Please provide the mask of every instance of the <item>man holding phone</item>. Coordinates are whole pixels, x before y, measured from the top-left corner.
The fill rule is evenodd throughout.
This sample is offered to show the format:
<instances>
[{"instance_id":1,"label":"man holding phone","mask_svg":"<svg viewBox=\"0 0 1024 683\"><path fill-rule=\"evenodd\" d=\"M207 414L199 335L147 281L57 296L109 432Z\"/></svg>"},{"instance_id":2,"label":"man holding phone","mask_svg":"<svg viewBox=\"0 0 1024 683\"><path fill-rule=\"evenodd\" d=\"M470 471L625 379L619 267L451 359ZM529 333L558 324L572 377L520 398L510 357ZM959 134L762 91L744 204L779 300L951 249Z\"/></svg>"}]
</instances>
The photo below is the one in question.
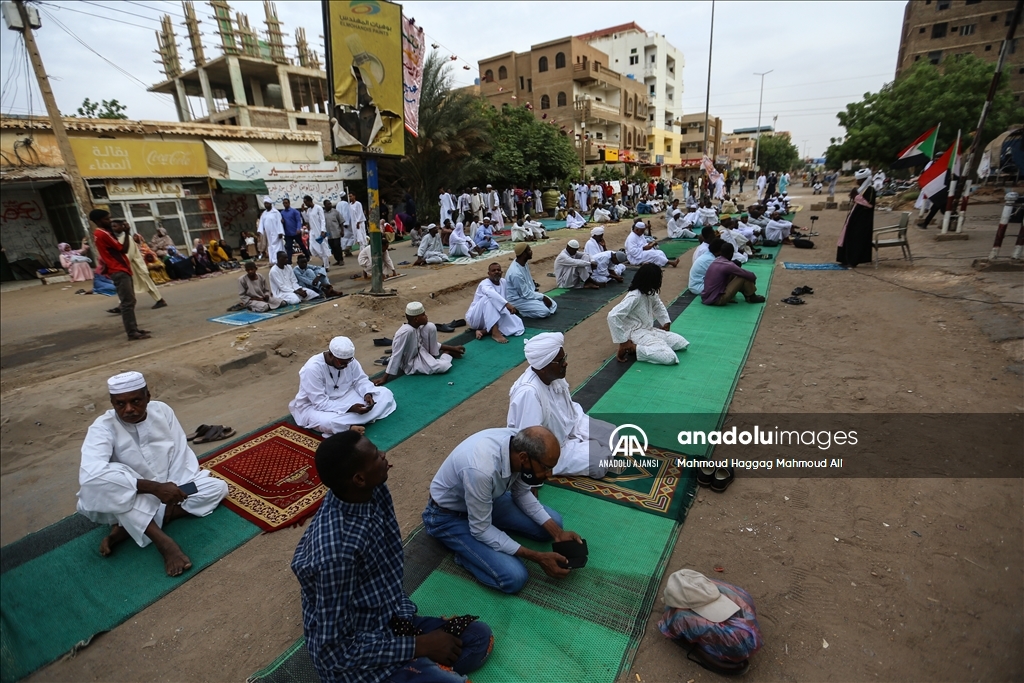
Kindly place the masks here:
<instances>
[{"instance_id":1,"label":"man holding phone","mask_svg":"<svg viewBox=\"0 0 1024 683\"><path fill-rule=\"evenodd\" d=\"M162 528L170 521L187 516L201 517L210 514L227 495L228 485L201 468L172 409L162 402L152 401L142 373L132 371L110 377L108 384L112 408L96 419L89 429L83 444L77 510L95 523L112 525L111 533L100 543L100 555L109 556L120 542L132 538L141 548L153 543L164 558L166 574L177 577L192 566L190 560Z\"/></svg>"}]
</instances>

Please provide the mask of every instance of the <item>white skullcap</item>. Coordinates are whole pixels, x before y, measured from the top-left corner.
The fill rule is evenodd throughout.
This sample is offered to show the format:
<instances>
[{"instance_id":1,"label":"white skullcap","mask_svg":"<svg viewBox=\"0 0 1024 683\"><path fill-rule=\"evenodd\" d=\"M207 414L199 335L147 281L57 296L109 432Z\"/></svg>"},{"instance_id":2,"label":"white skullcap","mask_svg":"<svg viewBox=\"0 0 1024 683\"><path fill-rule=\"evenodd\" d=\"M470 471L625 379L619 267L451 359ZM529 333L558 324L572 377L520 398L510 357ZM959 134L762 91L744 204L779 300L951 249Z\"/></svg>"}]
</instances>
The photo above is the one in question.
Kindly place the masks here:
<instances>
[{"instance_id":1,"label":"white skullcap","mask_svg":"<svg viewBox=\"0 0 1024 683\"><path fill-rule=\"evenodd\" d=\"M633 229L646 229L646 225L642 221L638 221L633 225Z\"/></svg>"},{"instance_id":2,"label":"white skullcap","mask_svg":"<svg viewBox=\"0 0 1024 683\"><path fill-rule=\"evenodd\" d=\"M269 203L273 204L273 202L270 196L264 196L262 200L264 204L265 203Z\"/></svg>"},{"instance_id":3,"label":"white skullcap","mask_svg":"<svg viewBox=\"0 0 1024 683\"><path fill-rule=\"evenodd\" d=\"M857 171L854 176L856 180L863 180L871 177L871 170L867 168L864 168Z\"/></svg>"},{"instance_id":4,"label":"white skullcap","mask_svg":"<svg viewBox=\"0 0 1024 683\"><path fill-rule=\"evenodd\" d=\"M573 240L568 241L567 246L574 249L579 249L579 243L577 240L573 239Z\"/></svg>"},{"instance_id":5,"label":"white skullcap","mask_svg":"<svg viewBox=\"0 0 1024 683\"><path fill-rule=\"evenodd\" d=\"M591 236L599 236L603 235L605 231L603 227L595 227L590 231Z\"/></svg>"},{"instance_id":6,"label":"white skullcap","mask_svg":"<svg viewBox=\"0 0 1024 683\"><path fill-rule=\"evenodd\" d=\"M107 381L109 393L113 395L129 393L146 388L146 382L144 376L140 373L136 371L130 371L110 377Z\"/></svg>"},{"instance_id":7,"label":"white skullcap","mask_svg":"<svg viewBox=\"0 0 1024 683\"><path fill-rule=\"evenodd\" d=\"M405 309L405 312L407 316L413 317L421 315L425 313L425 309L422 303L416 301L408 303Z\"/></svg>"},{"instance_id":8,"label":"white skullcap","mask_svg":"<svg viewBox=\"0 0 1024 683\"><path fill-rule=\"evenodd\" d=\"M553 361L564 344L564 335L559 332L549 332L539 334L525 342L524 349L527 361L533 369L542 369Z\"/></svg>"},{"instance_id":9,"label":"white skullcap","mask_svg":"<svg viewBox=\"0 0 1024 683\"><path fill-rule=\"evenodd\" d=\"M355 349L353 342L348 338L343 336L333 337L330 343L329 348L330 353L335 357L342 360L353 358Z\"/></svg>"},{"instance_id":10,"label":"white skullcap","mask_svg":"<svg viewBox=\"0 0 1024 683\"><path fill-rule=\"evenodd\" d=\"M437 226L435 223L431 223L427 225L426 229L429 231L429 230L437 228Z\"/></svg>"}]
</instances>

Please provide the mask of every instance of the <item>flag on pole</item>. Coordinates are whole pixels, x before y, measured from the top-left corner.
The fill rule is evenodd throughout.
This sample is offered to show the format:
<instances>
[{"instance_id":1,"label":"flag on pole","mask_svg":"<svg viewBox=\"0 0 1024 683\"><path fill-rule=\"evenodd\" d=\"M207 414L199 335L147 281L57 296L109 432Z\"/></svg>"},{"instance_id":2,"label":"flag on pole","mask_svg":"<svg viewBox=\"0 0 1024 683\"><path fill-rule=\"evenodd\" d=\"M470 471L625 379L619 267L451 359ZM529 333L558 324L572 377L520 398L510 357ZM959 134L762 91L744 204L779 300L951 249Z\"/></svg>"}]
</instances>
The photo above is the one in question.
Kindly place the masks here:
<instances>
[{"instance_id":1,"label":"flag on pole","mask_svg":"<svg viewBox=\"0 0 1024 683\"><path fill-rule=\"evenodd\" d=\"M947 173L952 170L955 175L959 170L959 151L960 137L959 132L956 141L937 159L924 170L917 181L925 198L931 198L946 188L948 184Z\"/></svg>"},{"instance_id":2,"label":"flag on pole","mask_svg":"<svg viewBox=\"0 0 1024 683\"><path fill-rule=\"evenodd\" d=\"M890 167L895 169L922 166L934 157L938 131L941 123L923 134L900 153L897 160Z\"/></svg>"}]
</instances>

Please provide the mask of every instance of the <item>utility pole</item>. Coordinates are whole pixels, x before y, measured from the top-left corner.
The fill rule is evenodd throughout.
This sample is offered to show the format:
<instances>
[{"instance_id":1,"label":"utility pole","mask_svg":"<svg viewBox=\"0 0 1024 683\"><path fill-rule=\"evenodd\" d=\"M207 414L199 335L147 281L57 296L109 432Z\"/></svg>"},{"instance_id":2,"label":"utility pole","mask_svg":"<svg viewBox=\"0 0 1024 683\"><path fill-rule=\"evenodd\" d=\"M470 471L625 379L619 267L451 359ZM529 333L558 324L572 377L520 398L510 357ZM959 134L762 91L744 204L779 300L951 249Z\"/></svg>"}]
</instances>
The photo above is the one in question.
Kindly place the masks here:
<instances>
[{"instance_id":1,"label":"utility pole","mask_svg":"<svg viewBox=\"0 0 1024 683\"><path fill-rule=\"evenodd\" d=\"M706 94L706 98L703 147L703 154L708 154L709 120L709 111L712 61L713 46L714 13L716 1L712 0L710 36L709 39L709 57L708 78Z\"/></svg>"},{"instance_id":2,"label":"utility pole","mask_svg":"<svg viewBox=\"0 0 1024 683\"><path fill-rule=\"evenodd\" d=\"M763 91L764 77L768 74L773 72L773 70L767 72L753 74L761 77L758 119L756 135L756 142L755 161L754 170L756 179L756 174L759 170L759 143L761 131L761 122L763 99Z\"/></svg>"},{"instance_id":3,"label":"utility pole","mask_svg":"<svg viewBox=\"0 0 1024 683\"><path fill-rule=\"evenodd\" d=\"M84 183L72 150L64 123L48 80L34 36L28 12L24 0L15 0L23 25L21 29L25 44L51 123L78 208L85 236L91 245L91 231L89 227L88 213L93 209L92 199Z\"/></svg>"}]
</instances>

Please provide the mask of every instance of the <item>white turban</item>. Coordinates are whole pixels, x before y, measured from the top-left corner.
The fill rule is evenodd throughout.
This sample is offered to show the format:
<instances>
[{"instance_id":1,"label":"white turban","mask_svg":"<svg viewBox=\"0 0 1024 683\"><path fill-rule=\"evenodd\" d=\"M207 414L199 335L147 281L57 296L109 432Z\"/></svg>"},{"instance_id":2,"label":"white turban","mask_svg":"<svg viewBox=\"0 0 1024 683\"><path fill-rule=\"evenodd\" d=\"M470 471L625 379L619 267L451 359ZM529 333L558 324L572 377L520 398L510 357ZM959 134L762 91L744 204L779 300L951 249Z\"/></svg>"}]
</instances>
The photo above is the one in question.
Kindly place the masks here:
<instances>
[{"instance_id":1,"label":"white turban","mask_svg":"<svg viewBox=\"0 0 1024 683\"><path fill-rule=\"evenodd\" d=\"M353 342L348 338L343 336L339 336L332 339L329 346L330 353L335 357L341 360L353 358L355 349Z\"/></svg>"},{"instance_id":2,"label":"white turban","mask_svg":"<svg viewBox=\"0 0 1024 683\"><path fill-rule=\"evenodd\" d=\"M864 168L857 171L854 176L856 180L863 180L871 177L872 175L870 168Z\"/></svg>"},{"instance_id":3,"label":"white turban","mask_svg":"<svg viewBox=\"0 0 1024 683\"><path fill-rule=\"evenodd\" d=\"M605 231L603 227L595 227L590 231L591 236L599 236L604 235Z\"/></svg>"},{"instance_id":4,"label":"white turban","mask_svg":"<svg viewBox=\"0 0 1024 683\"><path fill-rule=\"evenodd\" d=\"M270 196L264 196L262 200L263 203L269 203L273 204L273 202Z\"/></svg>"},{"instance_id":5,"label":"white turban","mask_svg":"<svg viewBox=\"0 0 1024 683\"><path fill-rule=\"evenodd\" d=\"M573 239L573 240L568 241L567 246L574 249L579 249L579 243L577 240Z\"/></svg>"},{"instance_id":6,"label":"white turban","mask_svg":"<svg viewBox=\"0 0 1024 683\"><path fill-rule=\"evenodd\" d=\"M133 392L147 387L146 382L143 375L136 371L130 371L110 377L107 382L109 393L113 395L123 394Z\"/></svg>"},{"instance_id":7,"label":"white turban","mask_svg":"<svg viewBox=\"0 0 1024 683\"><path fill-rule=\"evenodd\" d=\"M559 332L547 332L539 334L525 342L524 347L526 360L533 369L542 369L553 361L564 344L564 335Z\"/></svg>"},{"instance_id":8,"label":"white turban","mask_svg":"<svg viewBox=\"0 0 1024 683\"><path fill-rule=\"evenodd\" d=\"M406 315L410 317L415 317L421 315L425 313L425 309L422 303L418 302L411 302L406 305L405 311Z\"/></svg>"}]
</instances>

